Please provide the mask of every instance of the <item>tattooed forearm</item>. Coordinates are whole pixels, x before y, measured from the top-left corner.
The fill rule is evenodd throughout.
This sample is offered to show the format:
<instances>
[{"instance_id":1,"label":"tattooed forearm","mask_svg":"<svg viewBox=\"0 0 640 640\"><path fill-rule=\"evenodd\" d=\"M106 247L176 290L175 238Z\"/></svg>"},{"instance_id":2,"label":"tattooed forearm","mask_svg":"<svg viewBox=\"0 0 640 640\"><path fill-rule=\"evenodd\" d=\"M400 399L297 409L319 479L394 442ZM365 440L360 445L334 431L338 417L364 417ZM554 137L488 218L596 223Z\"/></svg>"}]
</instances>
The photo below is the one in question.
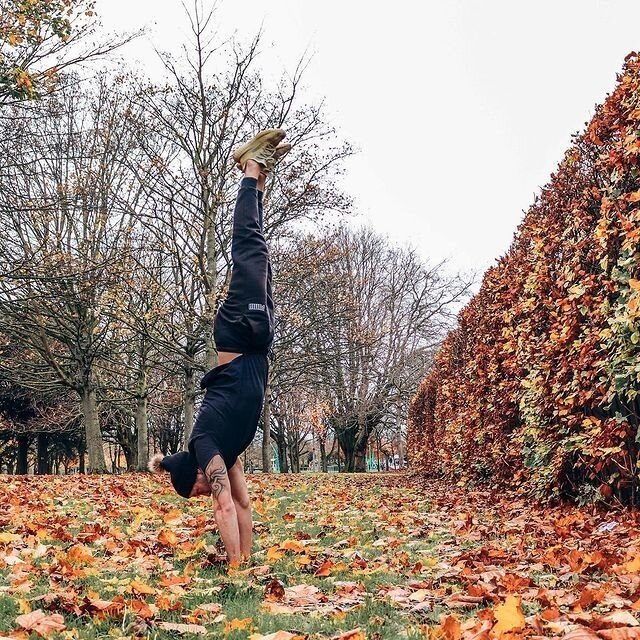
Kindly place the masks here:
<instances>
[{"instance_id":1,"label":"tattooed forearm","mask_svg":"<svg viewBox=\"0 0 640 640\"><path fill-rule=\"evenodd\" d=\"M205 473L210 486L213 497L217 499L225 487L224 482L227 473L225 465L213 459L207 466Z\"/></svg>"}]
</instances>

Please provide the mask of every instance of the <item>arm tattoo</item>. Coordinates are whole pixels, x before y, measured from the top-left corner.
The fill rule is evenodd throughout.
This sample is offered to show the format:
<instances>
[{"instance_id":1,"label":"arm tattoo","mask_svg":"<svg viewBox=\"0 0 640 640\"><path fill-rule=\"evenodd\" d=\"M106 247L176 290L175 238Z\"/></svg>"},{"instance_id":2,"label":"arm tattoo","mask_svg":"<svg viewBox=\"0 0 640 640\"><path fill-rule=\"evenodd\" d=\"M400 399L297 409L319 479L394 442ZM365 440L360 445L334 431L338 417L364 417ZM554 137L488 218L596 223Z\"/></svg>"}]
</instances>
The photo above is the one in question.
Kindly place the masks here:
<instances>
[{"instance_id":1,"label":"arm tattoo","mask_svg":"<svg viewBox=\"0 0 640 640\"><path fill-rule=\"evenodd\" d=\"M227 474L226 468L223 461L220 466L216 466L215 457L207 466L205 473L210 486L213 497L217 499L225 487L223 480Z\"/></svg>"}]
</instances>

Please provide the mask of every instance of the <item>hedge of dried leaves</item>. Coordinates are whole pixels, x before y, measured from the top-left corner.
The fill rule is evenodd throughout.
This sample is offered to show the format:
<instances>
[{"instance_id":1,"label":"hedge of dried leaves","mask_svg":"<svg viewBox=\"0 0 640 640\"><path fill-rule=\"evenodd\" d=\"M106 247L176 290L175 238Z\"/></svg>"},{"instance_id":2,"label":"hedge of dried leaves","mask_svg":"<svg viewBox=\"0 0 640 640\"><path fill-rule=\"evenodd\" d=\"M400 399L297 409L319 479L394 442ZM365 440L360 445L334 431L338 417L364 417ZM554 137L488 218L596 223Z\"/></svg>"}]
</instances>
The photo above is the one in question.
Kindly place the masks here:
<instances>
[{"instance_id":1,"label":"hedge of dried leaves","mask_svg":"<svg viewBox=\"0 0 640 640\"><path fill-rule=\"evenodd\" d=\"M461 483L473 478L522 487L537 497L572 497L585 502L597 499L637 503L638 489L640 355L640 56L630 53L613 93L600 105L584 133L575 138L558 169L521 222L508 253L486 272L479 292L459 314L459 326L447 336L431 370L412 402L409 452L412 464L428 473L456 478Z\"/></svg>"}]
</instances>

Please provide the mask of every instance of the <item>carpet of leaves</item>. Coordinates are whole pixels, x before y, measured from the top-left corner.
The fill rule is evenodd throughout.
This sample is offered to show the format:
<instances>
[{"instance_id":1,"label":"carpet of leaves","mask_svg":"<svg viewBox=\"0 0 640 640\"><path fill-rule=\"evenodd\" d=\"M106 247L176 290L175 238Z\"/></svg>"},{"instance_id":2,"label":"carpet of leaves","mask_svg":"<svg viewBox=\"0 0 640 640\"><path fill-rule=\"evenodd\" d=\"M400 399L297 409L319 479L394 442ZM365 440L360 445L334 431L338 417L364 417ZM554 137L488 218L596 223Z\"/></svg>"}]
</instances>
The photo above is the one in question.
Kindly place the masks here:
<instances>
[{"instance_id":1,"label":"carpet of leaves","mask_svg":"<svg viewBox=\"0 0 640 640\"><path fill-rule=\"evenodd\" d=\"M262 640L423 638L466 640L556 637L571 640L623 640L640 638L640 515L636 512L610 512L566 506L547 508L532 506L521 498L482 491L470 492L437 483L424 484L403 474L249 476L249 485L254 505L255 550L250 563L238 570L229 570L222 561L222 549L207 499L180 500L167 483L144 473L116 476L0 477L0 638L148 638L197 637Z\"/></svg>"}]
</instances>

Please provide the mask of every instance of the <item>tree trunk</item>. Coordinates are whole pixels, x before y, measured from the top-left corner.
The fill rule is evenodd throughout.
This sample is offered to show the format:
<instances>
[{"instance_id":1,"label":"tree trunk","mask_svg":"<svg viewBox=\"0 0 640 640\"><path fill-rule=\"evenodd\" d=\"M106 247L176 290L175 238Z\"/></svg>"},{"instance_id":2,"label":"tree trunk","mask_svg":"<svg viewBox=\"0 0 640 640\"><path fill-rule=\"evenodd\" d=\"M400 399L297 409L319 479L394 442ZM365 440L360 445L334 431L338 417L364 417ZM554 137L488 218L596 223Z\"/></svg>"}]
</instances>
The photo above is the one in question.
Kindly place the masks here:
<instances>
[{"instance_id":1,"label":"tree trunk","mask_svg":"<svg viewBox=\"0 0 640 640\"><path fill-rule=\"evenodd\" d=\"M287 446L285 437L281 437L276 439L276 443L280 464L280 473L289 473L289 464L287 456Z\"/></svg>"},{"instance_id":2,"label":"tree trunk","mask_svg":"<svg viewBox=\"0 0 640 640\"><path fill-rule=\"evenodd\" d=\"M194 418L195 392L193 385L193 380L194 376L193 371L191 369L186 372L185 379L184 406L184 425L183 446L183 450L187 450L193 426Z\"/></svg>"},{"instance_id":3,"label":"tree trunk","mask_svg":"<svg viewBox=\"0 0 640 640\"><path fill-rule=\"evenodd\" d=\"M96 392L94 388L84 388L81 393L81 402L85 424L86 446L89 458L88 465L88 473L107 473L107 467L104 452L102 435L98 415L97 407Z\"/></svg>"},{"instance_id":4,"label":"tree trunk","mask_svg":"<svg viewBox=\"0 0 640 640\"><path fill-rule=\"evenodd\" d=\"M270 426L270 376L268 376L263 411L263 431L262 454L262 461L263 473L271 473L271 449Z\"/></svg>"},{"instance_id":5,"label":"tree trunk","mask_svg":"<svg viewBox=\"0 0 640 640\"><path fill-rule=\"evenodd\" d=\"M84 475L86 471L85 466L85 449L83 445L79 450L79 473Z\"/></svg>"},{"instance_id":6,"label":"tree trunk","mask_svg":"<svg viewBox=\"0 0 640 640\"><path fill-rule=\"evenodd\" d=\"M29 439L25 436L18 436L18 447L16 467L16 473L21 475L23 474L27 474L28 468L28 461Z\"/></svg>"},{"instance_id":7,"label":"tree trunk","mask_svg":"<svg viewBox=\"0 0 640 640\"><path fill-rule=\"evenodd\" d=\"M325 445L325 441L321 438L319 442L319 447L321 462L321 471L327 474L328 470L328 462L326 450Z\"/></svg>"},{"instance_id":8,"label":"tree trunk","mask_svg":"<svg viewBox=\"0 0 640 640\"><path fill-rule=\"evenodd\" d=\"M405 458L404 449L404 444L402 440L402 432L400 422L398 418L397 423L398 450L399 463L398 467L402 469L404 466L404 456Z\"/></svg>"},{"instance_id":9,"label":"tree trunk","mask_svg":"<svg viewBox=\"0 0 640 640\"><path fill-rule=\"evenodd\" d=\"M146 471L148 466L149 458L148 425L148 415L147 411L148 401L146 394L145 396L137 398L136 415L137 447L137 469L140 471Z\"/></svg>"},{"instance_id":10,"label":"tree trunk","mask_svg":"<svg viewBox=\"0 0 640 640\"><path fill-rule=\"evenodd\" d=\"M50 468L48 454L48 445L49 439L47 434L37 434L37 464L36 471L38 475L50 474Z\"/></svg>"},{"instance_id":11,"label":"tree trunk","mask_svg":"<svg viewBox=\"0 0 640 640\"><path fill-rule=\"evenodd\" d=\"M291 473L299 473L299 453L297 443L297 437L294 437L293 441L289 445L290 459Z\"/></svg>"},{"instance_id":12,"label":"tree trunk","mask_svg":"<svg viewBox=\"0 0 640 640\"><path fill-rule=\"evenodd\" d=\"M353 456L352 470L356 472L366 472L366 446L355 450L354 449Z\"/></svg>"}]
</instances>

